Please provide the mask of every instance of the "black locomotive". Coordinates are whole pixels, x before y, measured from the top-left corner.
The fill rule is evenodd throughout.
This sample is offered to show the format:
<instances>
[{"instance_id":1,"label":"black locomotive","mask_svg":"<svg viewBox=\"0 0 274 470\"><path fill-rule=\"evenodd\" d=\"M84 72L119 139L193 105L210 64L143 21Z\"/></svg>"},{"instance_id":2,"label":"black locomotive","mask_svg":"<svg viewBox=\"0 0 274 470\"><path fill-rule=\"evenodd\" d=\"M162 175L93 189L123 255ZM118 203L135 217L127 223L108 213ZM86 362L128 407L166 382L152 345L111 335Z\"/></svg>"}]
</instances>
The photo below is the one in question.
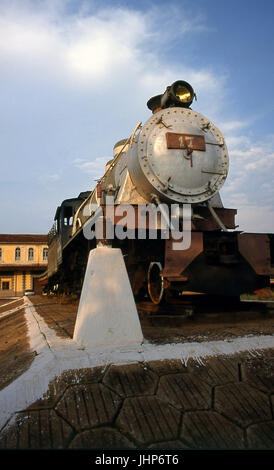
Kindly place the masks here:
<instances>
[{"instance_id":1,"label":"black locomotive","mask_svg":"<svg viewBox=\"0 0 274 470\"><path fill-rule=\"evenodd\" d=\"M190 107L196 96L192 87L185 81L175 81L163 94L152 97L146 104L153 114L143 125L139 122L130 137L115 143L113 158L107 163L105 173L92 191L80 193L78 197L63 201L56 211L54 225L49 234L48 275L48 291L80 293L84 277L89 251L101 243L107 243L122 250L134 294L138 298L149 297L154 304L188 291L213 295L235 297L269 286L274 264L274 235L240 232L235 225L236 209L224 208L219 191L228 176L229 159L225 140L220 130L208 119Z\"/></svg>"}]
</instances>

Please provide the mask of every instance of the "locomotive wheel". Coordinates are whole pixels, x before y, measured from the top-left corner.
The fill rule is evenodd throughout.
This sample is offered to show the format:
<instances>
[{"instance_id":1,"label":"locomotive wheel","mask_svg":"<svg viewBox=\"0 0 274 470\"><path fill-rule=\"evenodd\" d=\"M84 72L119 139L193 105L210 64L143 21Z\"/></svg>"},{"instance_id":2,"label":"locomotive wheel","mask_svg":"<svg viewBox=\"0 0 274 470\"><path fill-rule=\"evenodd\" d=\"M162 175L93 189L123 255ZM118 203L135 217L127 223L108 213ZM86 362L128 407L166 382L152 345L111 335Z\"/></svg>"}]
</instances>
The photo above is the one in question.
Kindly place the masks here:
<instances>
[{"instance_id":1,"label":"locomotive wheel","mask_svg":"<svg viewBox=\"0 0 274 470\"><path fill-rule=\"evenodd\" d=\"M158 304L163 300L164 294L164 287L163 278L161 275L162 266L160 262L151 262L148 269L147 278L147 284L149 296L152 301L154 304Z\"/></svg>"}]
</instances>

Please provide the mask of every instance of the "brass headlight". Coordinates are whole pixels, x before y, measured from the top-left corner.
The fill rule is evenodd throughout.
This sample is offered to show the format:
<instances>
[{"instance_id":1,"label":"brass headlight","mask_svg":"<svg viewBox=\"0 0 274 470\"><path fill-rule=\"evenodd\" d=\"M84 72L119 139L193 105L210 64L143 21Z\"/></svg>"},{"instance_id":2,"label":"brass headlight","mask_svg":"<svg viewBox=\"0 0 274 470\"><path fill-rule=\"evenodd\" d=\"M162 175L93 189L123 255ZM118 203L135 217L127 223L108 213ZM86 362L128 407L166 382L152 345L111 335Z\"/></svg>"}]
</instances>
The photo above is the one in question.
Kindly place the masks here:
<instances>
[{"instance_id":1,"label":"brass headlight","mask_svg":"<svg viewBox=\"0 0 274 470\"><path fill-rule=\"evenodd\" d=\"M177 81L170 85L166 90L161 99L161 107L164 108L175 106L184 107L189 107L193 101L194 98L196 98L196 95L191 85L184 81Z\"/></svg>"},{"instance_id":2,"label":"brass headlight","mask_svg":"<svg viewBox=\"0 0 274 470\"><path fill-rule=\"evenodd\" d=\"M179 80L173 83L172 85L167 87L165 92L161 95L157 95L151 98L147 103L148 108L154 112L160 109L171 107L189 107L193 101L194 98L197 99L194 91L191 85L184 81Z\"/></svg>"},{"instance_id":3,"label":"brass headlight","mask_svg":"<svg viewBox=\"0 0 274 470\"><path fill-rule=\"evenodd\" d=\"M178 84L174 90L174 93L177 99L178 99L183 103L187 103L192 102L193 98L191 92L186 86L179 84Z\"/></svg>"}]
</instances>

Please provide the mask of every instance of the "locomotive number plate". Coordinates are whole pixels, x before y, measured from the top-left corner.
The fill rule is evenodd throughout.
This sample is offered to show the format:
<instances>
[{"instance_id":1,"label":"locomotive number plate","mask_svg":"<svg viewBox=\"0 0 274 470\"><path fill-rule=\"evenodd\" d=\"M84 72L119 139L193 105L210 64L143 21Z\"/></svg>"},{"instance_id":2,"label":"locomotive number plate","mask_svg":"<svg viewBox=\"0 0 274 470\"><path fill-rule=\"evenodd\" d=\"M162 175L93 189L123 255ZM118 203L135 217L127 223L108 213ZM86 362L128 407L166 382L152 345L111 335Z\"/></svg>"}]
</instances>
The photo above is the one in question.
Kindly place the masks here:
<instances>
[{"instance_id":1,"label":"locomotive number plate","mask_svg":"<svg viewBox=\"0 0 274 470\"><path fill-rule=\"evenodd\" d=\"M183 134L166 132L167 149L188 149L204 151L206 150L204 136L200 135Z\"/></svg>"}]
</instances>

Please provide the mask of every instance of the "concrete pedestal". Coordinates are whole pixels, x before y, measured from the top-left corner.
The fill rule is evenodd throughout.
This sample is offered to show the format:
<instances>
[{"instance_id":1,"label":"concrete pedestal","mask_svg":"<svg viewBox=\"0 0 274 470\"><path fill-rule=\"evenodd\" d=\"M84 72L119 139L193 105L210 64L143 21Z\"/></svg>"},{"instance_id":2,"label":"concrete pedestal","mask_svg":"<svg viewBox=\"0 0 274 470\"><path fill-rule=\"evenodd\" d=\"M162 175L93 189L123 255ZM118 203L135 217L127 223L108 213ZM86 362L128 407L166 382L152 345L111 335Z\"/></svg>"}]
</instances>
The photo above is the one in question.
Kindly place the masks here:
<instances>
[{"instance_id":1,"label":"concrete pedestal","mask_svg":"<svg viewBox=\"0 0 274 470\"><path fill-rule=\"evenodd\" d=\"M88 348L120 346L139 343L143 341L143 336L137 310L121 250L119 249L107 247L98 247L90 252L89 256L80 300L74 332L73 340L82 346Z\"/></svg>"}]
</instances>

